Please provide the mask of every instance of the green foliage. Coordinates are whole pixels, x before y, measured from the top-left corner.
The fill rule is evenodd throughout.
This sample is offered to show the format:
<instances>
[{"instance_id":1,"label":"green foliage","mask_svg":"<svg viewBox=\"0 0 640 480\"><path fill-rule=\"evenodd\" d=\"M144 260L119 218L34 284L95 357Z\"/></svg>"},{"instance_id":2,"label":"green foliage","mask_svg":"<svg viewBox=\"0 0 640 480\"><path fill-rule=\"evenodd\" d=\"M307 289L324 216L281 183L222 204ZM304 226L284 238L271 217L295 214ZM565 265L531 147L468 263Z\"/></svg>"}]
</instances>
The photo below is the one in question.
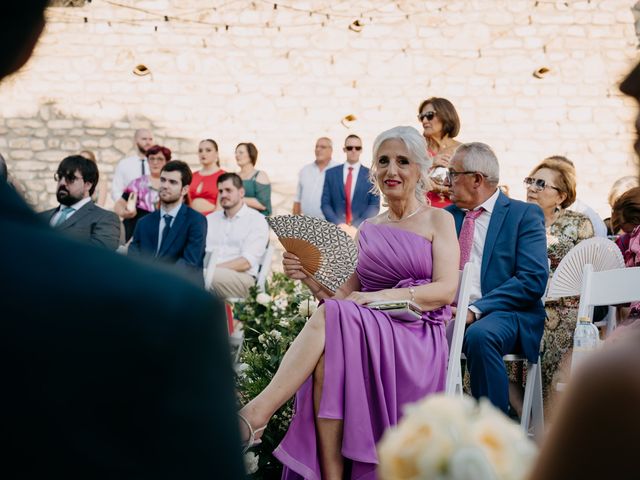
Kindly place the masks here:
<instances>
[{"instance_id":1,"label":"green foliage","mask_svg":"<svg viewBox=\"0 0 640 480\"><path fill-rule=\"evenodd\" d=\"M265 293L258 293L254 287L245 301L234 304L234 318L243 322L245 338L237 371L237 388L240 398L240 402L244 405L260 393L267 385L275 373L287 349L304 325L310 312L315 309L316 303L308 289L300 282L294 282L281 273L275 273L267 284ZM262 443L251 450L259 457L258 470L250 477L256 479L280 478L282 466L271 454L281 441L288 427L292 414L293 400L290 400L272 417L262 437Z\"/></svg>"}]
</instances>

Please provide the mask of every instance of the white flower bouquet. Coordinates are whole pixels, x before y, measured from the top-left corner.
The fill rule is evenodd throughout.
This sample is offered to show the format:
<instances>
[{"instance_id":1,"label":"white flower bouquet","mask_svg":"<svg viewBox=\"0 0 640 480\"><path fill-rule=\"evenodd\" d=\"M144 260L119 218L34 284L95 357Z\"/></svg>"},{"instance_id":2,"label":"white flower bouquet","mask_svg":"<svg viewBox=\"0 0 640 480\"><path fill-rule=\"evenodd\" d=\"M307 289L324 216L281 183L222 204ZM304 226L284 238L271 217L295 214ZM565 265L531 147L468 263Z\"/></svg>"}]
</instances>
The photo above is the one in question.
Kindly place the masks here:
<instances>
[{"instance_id":1,"label":"white flower bouquet","mask_svg":"<svg viewBox=\"0 0 640 480\"><path fill-rule=\"evenodd\" d=\"M389 480L521 480L526 478L537 454L537 449L534 443L526 437L521 428L485 399L478 403L470 397L458 398L435 394L405 408L405 415L398 425L386 432L378 446L380 479Z\"/></svg>"}]
</instances>

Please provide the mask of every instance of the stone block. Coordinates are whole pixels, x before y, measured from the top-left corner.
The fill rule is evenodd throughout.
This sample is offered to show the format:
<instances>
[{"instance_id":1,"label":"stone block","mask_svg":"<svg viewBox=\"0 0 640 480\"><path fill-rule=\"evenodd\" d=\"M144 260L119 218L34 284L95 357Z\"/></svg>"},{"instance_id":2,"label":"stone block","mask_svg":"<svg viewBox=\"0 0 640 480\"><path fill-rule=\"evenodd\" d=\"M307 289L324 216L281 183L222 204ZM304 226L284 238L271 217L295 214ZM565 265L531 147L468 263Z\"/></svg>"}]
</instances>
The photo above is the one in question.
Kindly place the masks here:
<instances>
[{"instance_id":1,"label":"stone block","mask_svg":"<svg viewBox=\"0 0 640 480\"><path fill-rule=\"evenodd\" d=\"M73 120L65 119L55 119L53 120L49 120L47 123L47 128L51 129L60 130L69 129L73 128L74 125Z\"/></svg>"},{"instance_id":2,"label":"stone block","mask_svg":"<svg viewBox=\"0 0 640 480\"><path fill-rule=\"evenodd\" d=\"M107 134L107 130L101 129L89 128L85 130L87 135L95 136L99 136L101 137Z\"/></svg>"}]
</instances>

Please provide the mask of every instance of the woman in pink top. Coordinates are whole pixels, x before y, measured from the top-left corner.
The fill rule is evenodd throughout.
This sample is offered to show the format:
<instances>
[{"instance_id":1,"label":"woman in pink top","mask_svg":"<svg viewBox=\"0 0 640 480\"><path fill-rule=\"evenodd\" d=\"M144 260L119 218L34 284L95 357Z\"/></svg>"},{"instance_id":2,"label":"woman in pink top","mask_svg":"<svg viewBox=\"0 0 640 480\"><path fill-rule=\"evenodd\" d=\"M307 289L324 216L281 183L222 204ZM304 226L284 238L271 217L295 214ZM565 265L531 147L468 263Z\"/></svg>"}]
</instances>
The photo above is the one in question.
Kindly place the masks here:
<instances>
[{"instance_id":1,"label":"woman in pink top","mask_svg":"<svg viewBox=\"0 0 640 480\"><path fill-rule=\"evenodd\" d=\"M423 128L423 135L427 141L428 153L433 159L432 171L439 167L448 168L449 161L460 142L454 140L460 130L460 121L456 110L452 103L446 99L432 96L421 103L418 110L418 118ZM442 185L433 185L433 189L426 194L431 206L442 208L451 204L448 188Z\"/></svg>"}]
</instances>

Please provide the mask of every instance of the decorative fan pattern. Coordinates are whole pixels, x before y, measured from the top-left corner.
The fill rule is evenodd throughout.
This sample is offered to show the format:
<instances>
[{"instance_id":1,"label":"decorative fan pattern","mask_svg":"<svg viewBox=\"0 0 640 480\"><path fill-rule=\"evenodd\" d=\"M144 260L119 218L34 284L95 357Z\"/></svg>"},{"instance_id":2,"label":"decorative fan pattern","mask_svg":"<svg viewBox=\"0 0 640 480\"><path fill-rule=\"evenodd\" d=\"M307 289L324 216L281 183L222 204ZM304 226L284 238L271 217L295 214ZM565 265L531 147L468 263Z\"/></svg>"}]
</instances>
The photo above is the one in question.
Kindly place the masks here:
<instances>
[{"instance_id":1,"label":"decorative fan pattern","mask_svg":"<svg viewBox=\"0 0 640 480\"><path fill-rule=\"evenodd\" d=\"M337 290L351 275L355 270L357 264L358 252L355 242L343 231L338 226L324 220L313 217L301 215L280 215L266 218L269 224L286 250L297 255L306 269L319 283L332 291Z\"/></svg>"},{"instance_id":2,"label":"decorative fan pattern","mask_svg":"<svg viewBox=\"0 0 640 480\"><path fill-rule=\"evenodd\" d=\"M624 268L624 261L619 248L615 243L607 239L599 237L593 237L581 242L568 252L558 266L551 280L547 297L556 298L579 295L581 290L584 264L592 264L595 272L620 268Z\"/></svg>"}]
</instances>

